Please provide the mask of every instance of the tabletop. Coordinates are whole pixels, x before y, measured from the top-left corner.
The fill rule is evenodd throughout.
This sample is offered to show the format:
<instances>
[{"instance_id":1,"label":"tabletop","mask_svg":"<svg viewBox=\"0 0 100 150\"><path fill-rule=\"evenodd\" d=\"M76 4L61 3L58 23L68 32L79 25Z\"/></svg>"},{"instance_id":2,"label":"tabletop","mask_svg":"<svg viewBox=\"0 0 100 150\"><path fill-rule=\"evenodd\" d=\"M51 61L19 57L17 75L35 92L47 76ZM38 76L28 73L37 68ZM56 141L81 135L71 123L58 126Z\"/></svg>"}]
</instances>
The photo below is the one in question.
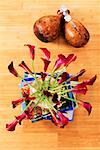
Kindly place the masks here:
<instances>
[{"instance_id":1,"label":"tabletop","mask_svg":"<svg viewBox=\"0 0 100 150\"><path fill-rule=\"evenodd\" d=\"M100 84L100 45L100 5L99 0L66 0L30 0L4 0L0 2L0 149L3 150L42 150L68 150L95 150L100 149L100 91L99 92ZM81 79L87 79L96 74L97 74L97 79L95 83L92 87L89 87L87 94L78 96L80 99L91 103L93 108L92 112L90 116L88 116L86 111L81 107L75 110L74 121L69 123L64 129L56 127L49 121L40 121L33 124L29 121L25 120L21 126L18 126L14 132L8 132L5 127L5 124L13 120L15 115L19 114L20 110L20 106L14 110L11 106L11 101L19 98L20 94L20 89L18 88L19 80L10 74L7 68L9 63L13 61L18 71L23 75L23 71L17 66L23 59L30 67L29 50L23 45L28 43L36 46L36 54L35 63L36 71L42 70L43 66L40 59L41 53L38 47L46 47L50 50L52 57L52 62L48 70L50 71L58 54L61 53L66 55L72 53L77 54L77 60L68 67L68 71L71 73L75 73L84 68L86 69L86 73L84 75ZM88 43L85 47L80 48L76 48L69 46L61 36L53 42L48 43L44 43L38 40L35 36L33 32L33 25L36 20L41 17L47 15L56 15L57 10L65 3L71 12L71 15L82 23L88 30L90 34L90 39Z\"/></svg>"}]
</instances>

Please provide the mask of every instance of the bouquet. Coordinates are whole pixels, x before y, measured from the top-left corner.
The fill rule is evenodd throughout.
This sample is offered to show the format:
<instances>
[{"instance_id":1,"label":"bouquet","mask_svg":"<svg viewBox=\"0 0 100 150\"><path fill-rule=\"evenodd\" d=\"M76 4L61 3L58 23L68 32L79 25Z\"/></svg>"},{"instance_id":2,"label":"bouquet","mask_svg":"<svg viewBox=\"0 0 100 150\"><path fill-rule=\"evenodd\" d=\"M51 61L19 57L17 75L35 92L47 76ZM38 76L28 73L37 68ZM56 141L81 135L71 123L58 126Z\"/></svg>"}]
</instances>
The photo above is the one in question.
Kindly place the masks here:
<instances>
[{"instance_id":1,"label":"bouquet","mask_svg":"<svg viewBox=\"0 0 100 150\"><path fill-rule=\"evenodd\" d=\"M15 108L19 105L21 104L22 106L22 110L20 115L15 117L15 120L9 124L6 124L6 129L9 131L14 131L17 124L21 125L21 124L24 119L28 119L34 122L44 119L46 119L50 120L57 126L61 128L62 128L68 124L68 122L73 120L73 117L74 109L78 108L78 105L82 105L88 112L88 115L90 115L92 108L91 104L89 102L85 102L81 100L76 99L76 94L86 94L88 85L93 85L96 79L96 75L91 78L92 79L81 81L79 81L79 77L83 75L85 73L85 69L80 70L79 72L73 75L72 75L66 71L66 69L70 63L76 60L76 55L72 54L67 55L69 56L64 56L63 54L59 54L51 73L47 72L48 67L51 62L50 59L50 51L46 48L40 48L44 55L45 56L41 58L44 64L44 68L43 72L35 72L34 66L35 52L35 46L28 44L24 45L29 48L30 53L30 57L32 61L32 70L28 67L26 63L23 61L19 64L20 67L24 69L24 77L23 77L18 73L14 67L13 62L10 63L8 67L9 70L13 75L21 80L20 89L21 87L21 96L19 99L15 100L12 101L12 107Z\"/></svg>"}]
</instances>

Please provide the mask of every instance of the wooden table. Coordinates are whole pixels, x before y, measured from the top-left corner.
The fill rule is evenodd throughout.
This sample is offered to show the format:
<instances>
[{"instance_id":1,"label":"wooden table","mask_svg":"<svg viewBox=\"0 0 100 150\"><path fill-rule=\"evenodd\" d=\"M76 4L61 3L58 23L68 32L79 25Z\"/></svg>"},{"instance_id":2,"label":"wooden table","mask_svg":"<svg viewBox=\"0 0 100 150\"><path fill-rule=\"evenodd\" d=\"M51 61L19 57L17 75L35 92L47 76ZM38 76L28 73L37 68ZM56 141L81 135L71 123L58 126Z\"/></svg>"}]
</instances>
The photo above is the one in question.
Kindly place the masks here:
<instances>
[{"instance_id":1,"label":"wooden table","mask_svg":"<svg viewBox=\"0 0 100 150\"><path fill-rule=\"evenodd\" d=\"M100 21L99 13L100 15L100 5L99 0L76 0L78 1L70 0L33 0L4 0L0 2L0 149L3 150L61 150L95 150L100 149L100 86L100 82L99 78L100 70ZM5 124L13 120L15 115L18 115L20 111L20 107L13 110L11 106L11 101L16 99L20 97L18 85L20 81L12 76L9 72L7 68L8 64L12 61L14 61L14 64L18 71L23 75L23 71L18 66L21 60L25 60L30 67L29 50L25 47L23 45L28 43L36 45L36 57L35 61L36 67L36 71L42 71L43 65L41 59L40 61L41 53L38 47L47 47L51 51L52 55L52 63L48 71L50 71L54 63L54 61L57 57L57 54L62 53L64 54L75 53L78 57L75 63L72 63L68 68L71 73L75 73L84 68L87 70L85 74L81 79L87 79L96 74L98 75L97 81L91 88L90 86L86 96L79 95L79 98L85 101L90 101L93 107L93 110L90 116L88 116L86 111L81 107L75 111L75 116L73 122L68 124L68 126L63 129L60 129L48 121L41 121L37 123L33 124L28 121L24 121L23 125L17 127L15 132L8 132L5 128ZM56 14L57 11L62 4L67 4L72 13L71 13L73 17L77 19L85 25L90 32L91 38L88 44L83 48L76 49L66 44L63 38L61 37L58 39L51 43L44 43L38 40L33 33L33 25L36 20L40 17L46 15L52 14Z\"/></svg>"}]
</instances>

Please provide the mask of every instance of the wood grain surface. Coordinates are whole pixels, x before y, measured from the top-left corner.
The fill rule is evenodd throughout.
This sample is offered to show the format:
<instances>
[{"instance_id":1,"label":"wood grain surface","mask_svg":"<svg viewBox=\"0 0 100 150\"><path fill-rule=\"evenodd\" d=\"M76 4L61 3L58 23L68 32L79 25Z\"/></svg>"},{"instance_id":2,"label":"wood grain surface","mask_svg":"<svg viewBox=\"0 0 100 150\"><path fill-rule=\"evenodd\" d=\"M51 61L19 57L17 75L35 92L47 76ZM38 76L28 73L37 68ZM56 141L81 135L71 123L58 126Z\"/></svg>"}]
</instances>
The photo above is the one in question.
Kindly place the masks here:
<instances>
[{"instance_id":1,"label":"wood grain surface","mask_svg":"<svg viewBox=\"0 0 100 150\"><path fill-rule=\"evenodd\" d=\"M100 28L100 5L99 0L0 0L0 150L58 150L100 150L100 79ZM74 53L77 55L77 60L68 67L68 72L75 73L84 68L87 70L85 74L81 79L88 79L96 73L98 77L94 86L90 87L86 95L85 96L81 95L79 97L81 100L88 101L92 104L93 110L90 116L88 116L86 111L80 106L75 112L74 121L68 124L68 126L63 129L60 129L52 124L50 121L41 121L33 124L29 121L24 121L22 126L18 126L15 132L8 132L5 128L5 124L13 120L15 115L18 115L20 112L20 107L13 110L11 106L11 101L17 99L20 95L20 91L18 87L19 80L10 74L7 68L8 64L12 61L14 61L15 66L19 72L23 75L23 71L17 66L22 60L26 61L31 67L29 56L29 50L25 47L23 45L28 43L36 45L36 54L35 65L36 71L42 71L43 67L42 61L40 60L41 52L38 48L41 47L47 47L51 51L52 55L52 62L48 70L49 71L53 68L54 61L57 57L57 54L61 53L65 54ZM91 37L89 43L83 48L79 48L77 49L70 46L66 43L62 37L59 38L53 42L49 43L44 43L38 40L33 33L33 25L36 20L40 17L51 14L54 15L62 4L66 4L71 11L72 16L77 19L85 25L89 31Z\"/></svg>"}]
</instances>

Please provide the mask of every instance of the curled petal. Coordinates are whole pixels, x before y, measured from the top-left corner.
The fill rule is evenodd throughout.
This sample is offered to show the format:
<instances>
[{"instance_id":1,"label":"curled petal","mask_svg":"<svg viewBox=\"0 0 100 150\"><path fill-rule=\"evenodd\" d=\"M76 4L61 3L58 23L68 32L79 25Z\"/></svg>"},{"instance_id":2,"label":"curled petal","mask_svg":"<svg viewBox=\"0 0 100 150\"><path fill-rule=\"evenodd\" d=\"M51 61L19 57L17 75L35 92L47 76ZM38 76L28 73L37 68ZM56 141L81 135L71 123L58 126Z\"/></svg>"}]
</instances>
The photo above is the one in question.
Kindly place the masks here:
<instances>
[{"instance_id":1,"label":"curled petal","mask_svg":"<svg viewBox=\"0 0 100 150\"><path fill-rule=\"evenodd\" d=\"M51 61L47 60L48 59L40 58L43 60L44 64L44 72L46 72L49 65Z\"/></svg>"},{"instance_id":2,"label":"curled petal","mask_svg":"<svg viewBox=\"0 0 100 150\"><path fill-rule=\"evenodd\" d=\"M8 124L6 124L6 129L9 131L14 131L16 126L18 123L19 122L15 119L12 123Z\"/></svg>"},{"instance_id":3,"label":"curled petal","mask_svg":"<svg viewBox=\"0 0 100 150\"><path fill-rule=\"evenodd\" d=\"M23 60L19 65L21 67L27 72L31 74L32 74L32 72L29 68L25 63Z\"/></svg>"},{"instance_id":4,"label":"curled petal","mask_svg":"<svg viewBox=\"0 0 100 150\"><path fill-rule=\"evenodd\" d=\"M90 115L92 110L92 107L90 103L88 102L78 101L78 103L82 105L88 112L88 115Z\"/></svg>"},{"instance_id":5,"label":"curled petal","mask_svg":"<svg viewBox=\"0 0 100 150\"><path fill-rule=\"evenodd\" d=\"M43 52L47 60L51 59L50 58L50 51L47 50L47 48L40 48Z\"/></svg>"},{"instance_id":6,"label":"curled petal","mask_svg":"<svg viewBox=\"0 0 100 150\"><path fill-rule=\"evenodd\" d=\"M68 77L69 74L67 72L63 72L61 76L61 78L58 82L59 84L66 81Z\"/></svg>"},{"instance_id":7,"label":"curled petal","mask_svg":"<svg viewBox=\"0 0 100 150\"><path fill-rule=\"evenodd\" d=\"M30 50L30 56L33 61L35 57L35 46L29 44L25 44L24 46L28 46Z\"/></svg>"},{"instance_id":8,"label":"curled petal","mask_svg":"<svg viewBox=\"0 0 100 150\"><path fill-rule=\"evenodd\" d=\"M90 79L91 80L84 81L86 85L93 85L93 84L95 81L97 77L96 74L95 76Z\"/></svg>"},{"instance_id":9,"label":"curled petal","mask_svg":"<svg viewBox=\"0 0 100 150\"><path fill-rule=\"evenodd\" d=\"M18 104L21 104L24 100L25 99L21 98L20 99L12 101L12 105L14 109Z\"/></svg>"},{"instance_id":10,"label":"curled petal","mask_svg":"<svg viewBox=\"0 0 100 150\"><path fill-rule=\"evenodd\" d=\"M16 70L13 65L13 60L8 67L8 69L14 76L18 77L19 76Z\"/></svg>"},{"instance_id":11,"label":"curled petal","mask_svg":"<svg viewBox=\"0 0 100 150\"><path fill-rule=\"evenodd\" d=\"M41 75L42 81L44 81L46 76L47 76L47 74L42 72L41 71Z\"/></svg>"},{"instance_id":12,"label":"curled petal","mask_svg":"<svg viewBox=\"0 0 100 150\"><path fill-rule=\"evenodd\" d=\"M66 58L65 66L68 66L71 62L76 60L77 57L73 54L69 54Z\"/></svg>"}]
</instances>

